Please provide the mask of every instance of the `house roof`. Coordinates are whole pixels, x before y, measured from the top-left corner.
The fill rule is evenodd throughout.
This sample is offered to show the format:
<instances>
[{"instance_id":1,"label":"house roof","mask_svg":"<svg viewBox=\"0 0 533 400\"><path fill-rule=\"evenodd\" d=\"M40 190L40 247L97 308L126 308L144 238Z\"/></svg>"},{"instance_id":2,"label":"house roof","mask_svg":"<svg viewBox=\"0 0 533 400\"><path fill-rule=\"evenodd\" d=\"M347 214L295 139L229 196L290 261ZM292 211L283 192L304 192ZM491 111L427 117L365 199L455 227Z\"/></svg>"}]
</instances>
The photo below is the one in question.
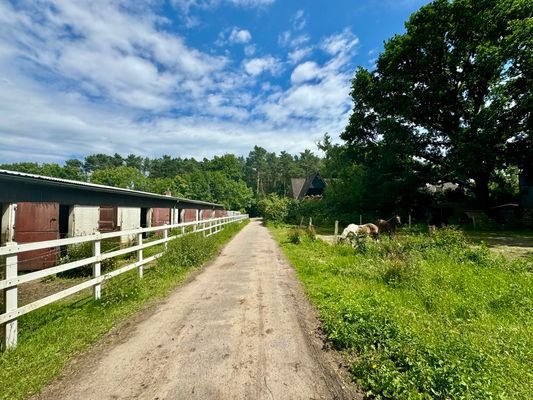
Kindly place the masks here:
<instances>
[{"instance_id":1,"label":"house roof","mask_svg":"<svg viewBox=\"0 0 533 400\"><path fill-rule=\"evenodd\" d=\"M293 199L298 199L306 181L306 179L304 178L292 178L291 181L292 193Z\"/></svg>"},{"instance_id":2,"label":"house roof","mask_svg":"<svg viewBox=\"0 0 533 400\"><path fill-rule=\"evenodd\" d=\"M0 203L29 202L57 202L63 204L124 206L150 208L154 207L169 208L213 209L224 209L223 205L219 204L162 195L152 193L64 179L4 170L0 170Z\"/></svg>"},{"instance_id":3,"label":"house roof","mask_svg":"<svg viewBox=\"0 0 533 400\"><path fill-rule=\"evenodd\" d=\"M300 199L304 198L309 190L313 188L313 182L317 179L323 183L324 187L327 186L326 181L322 178L318 172L312 175L311 175L306 178L292 178L291 180L293 195L293 199ZM321 197L319 196L311 196L314 197Z\"/></svg>"}]
</instances>

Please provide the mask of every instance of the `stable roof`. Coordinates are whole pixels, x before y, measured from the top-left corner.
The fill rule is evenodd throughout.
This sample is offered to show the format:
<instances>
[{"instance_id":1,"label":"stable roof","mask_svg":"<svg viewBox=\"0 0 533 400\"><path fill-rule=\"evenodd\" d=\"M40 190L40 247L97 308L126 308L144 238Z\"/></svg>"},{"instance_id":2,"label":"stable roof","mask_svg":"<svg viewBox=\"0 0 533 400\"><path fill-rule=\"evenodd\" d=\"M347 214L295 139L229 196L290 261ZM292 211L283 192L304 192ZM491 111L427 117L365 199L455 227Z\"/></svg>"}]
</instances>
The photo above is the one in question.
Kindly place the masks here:
<instances>
[{"instance_id":1,"label":"stable roof","mask_svg":"<svg viewBox=\"0 0 533 400\"><path fill-rule=\"evenodd\" d=\"M4 170L0 170L0 203L33 202L55 202L68 205L100 205L150 208L210 209L224 209L223 205L219 204L162 195L152 193L64 179Z\"/></svg>"}]
</instances>

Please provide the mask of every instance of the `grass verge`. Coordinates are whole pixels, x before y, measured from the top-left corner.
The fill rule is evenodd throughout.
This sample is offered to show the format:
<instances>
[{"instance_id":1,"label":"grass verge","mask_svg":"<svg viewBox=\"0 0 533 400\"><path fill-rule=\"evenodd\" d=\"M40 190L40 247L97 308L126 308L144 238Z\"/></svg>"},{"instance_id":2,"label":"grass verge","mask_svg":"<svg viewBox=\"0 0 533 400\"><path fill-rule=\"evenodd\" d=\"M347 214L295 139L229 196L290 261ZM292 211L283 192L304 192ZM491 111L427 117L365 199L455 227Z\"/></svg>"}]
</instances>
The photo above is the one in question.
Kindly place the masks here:
<instances>
[{"instance_id":1,"label":"grass verge","mask_svg":"<svg viewBox=\"0 0 533 400\"><path fill-rule=\"evenodd\" d=\"M432 237L425 234L411 234L392 240L384 237L380 243L364 242L356 249L348 246L332 246L320 241L307 240L295 241L291 229L273 226L272 231L303 282L307 292L319 310L325 332L333 346L349 356L353 377L371 398L384 399L529 399L533 390L533 330L533 310L532 259L509 260L491 253L486 246L471 246L460 231L449 229L437 231Z\"/></svg>"},{"instance_id":2,"label":"grass verge","mask_svg":"<svg viewBox=\"0 0 533 400\"><path fill-rule=\"evenodd\" d=\"M205 238L198 234L192 234L170 242L168 252L149 268L145 269L144 278L139 280L135 270L112 279L105 284L101 301L92 301L90 290L74 298L58 302L28 314L19 319L19 345L14 351L0 353L0 399L22 399L38 391L61 372L69 360L86 349L104 335L114 326L146 307L155 300L165 297L193 270L213 258L234 235L246 225L246 223L228 225L218 234Z\"/></svg>"}]
</instances>

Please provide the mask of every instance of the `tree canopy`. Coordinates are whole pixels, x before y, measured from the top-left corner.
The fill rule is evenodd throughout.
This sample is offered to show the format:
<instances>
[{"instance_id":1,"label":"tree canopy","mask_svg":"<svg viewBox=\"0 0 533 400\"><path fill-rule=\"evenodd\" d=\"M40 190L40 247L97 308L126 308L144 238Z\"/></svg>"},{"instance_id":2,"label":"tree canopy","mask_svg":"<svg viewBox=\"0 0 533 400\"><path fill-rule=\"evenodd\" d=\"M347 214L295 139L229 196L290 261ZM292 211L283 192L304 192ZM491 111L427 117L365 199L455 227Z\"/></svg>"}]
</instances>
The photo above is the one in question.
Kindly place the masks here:
<instances>
[{"instance_id":1,"label":"tree canopy","mask_svg":"<svg viewBox=\"0 0 533 400\"><path fill-rule=\"evenodd\" d=\"M507 168L512 160L525 166L531 158L533 78L532 74L533 3L527 0L436 0L413 14L406 24L406 33L395 36L386 43L384 51L378 58L375 70L358 69L354 78L351 93L354 103L354 109L347 127L341 136L351 148L355 160L375 167L384 163L391 164L388 172L396 170L396 175L409 180L415 176L422 181L426 179L455 181L472 190L480 205L487 205L490 181L498 171Z\"/></svg>"}]
</instances>

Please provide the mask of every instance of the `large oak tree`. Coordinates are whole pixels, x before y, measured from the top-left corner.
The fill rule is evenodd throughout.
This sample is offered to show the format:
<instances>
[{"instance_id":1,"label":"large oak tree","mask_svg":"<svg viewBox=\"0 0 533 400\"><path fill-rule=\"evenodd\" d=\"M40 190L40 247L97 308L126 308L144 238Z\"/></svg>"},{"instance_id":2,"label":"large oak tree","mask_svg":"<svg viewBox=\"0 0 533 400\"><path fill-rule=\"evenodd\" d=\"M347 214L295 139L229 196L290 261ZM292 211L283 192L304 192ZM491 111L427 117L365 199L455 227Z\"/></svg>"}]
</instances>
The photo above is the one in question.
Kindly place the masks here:
<instances>
[{"instance_id":1,"label":"large oak tree","mask_svg":"<svg viewBox=\"0 0 533 400\"><path fill-rule=\"evenodd\" d=\"M531 162L533 91L533 3L529 0L437 0L423 7L409 18L404 34L395 36L387 42L373 72L362 68L356 72L352 88L354 107L348 126L341 136L352 149L358 163L387 158L404 159L410 170L417 169L427 172L436 180L449 180L461 183L472 190L481 206L489 201L489 182L495 173L512 163L526 169Z\"/></svg>"}]
</instances>

